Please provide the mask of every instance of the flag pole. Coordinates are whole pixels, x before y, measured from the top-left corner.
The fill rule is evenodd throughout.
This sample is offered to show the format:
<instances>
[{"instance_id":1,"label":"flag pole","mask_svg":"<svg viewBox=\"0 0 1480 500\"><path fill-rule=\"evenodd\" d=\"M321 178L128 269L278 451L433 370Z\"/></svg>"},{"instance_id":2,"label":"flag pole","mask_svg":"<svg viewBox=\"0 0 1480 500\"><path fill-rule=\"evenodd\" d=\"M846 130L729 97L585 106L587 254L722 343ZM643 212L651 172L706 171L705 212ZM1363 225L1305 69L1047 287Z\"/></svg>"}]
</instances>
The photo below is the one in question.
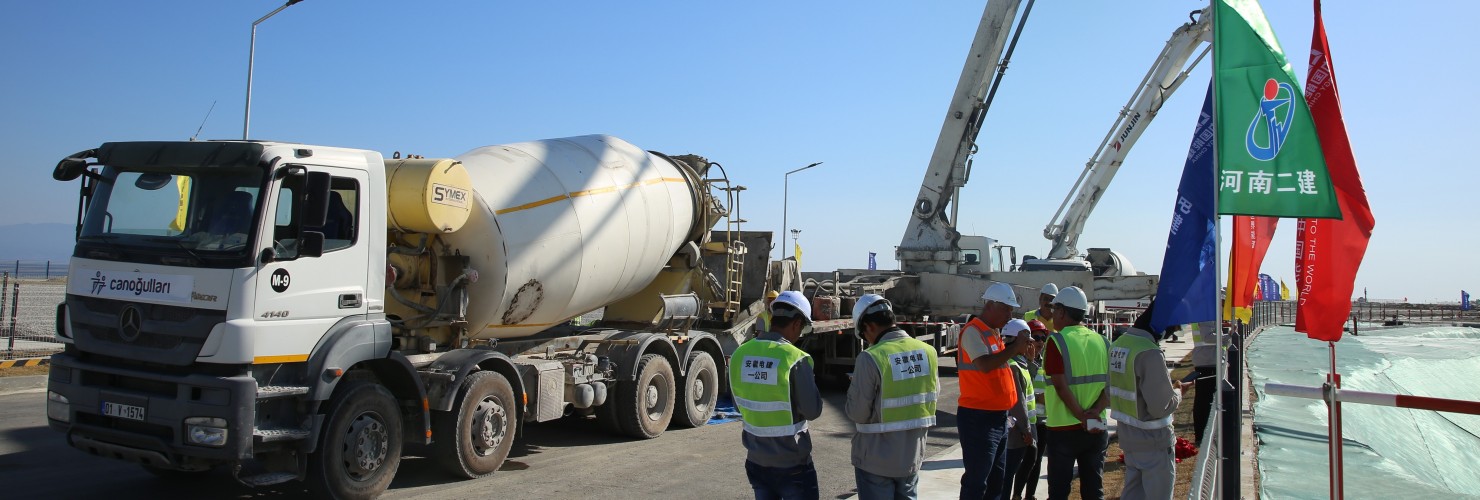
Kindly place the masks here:
<instances>
[{"instance_id":1,"label":"flag pole","mask_svg":"<svg viewBox=\"0 0 1480 500\"><path fill-rule=\"evenodd\" d=\"M1341 403L1338 396L1340 385L1340 379L1336 363L1336 345L1334 341L1328 341L1330 357L1330 368L1324 393L1326 397L1328 409L1328 448L1330 467L1330 497L1334 500L1340 500L1344 498L1343 489L1344 484L1343 457L1343 445L1341 415ZM1356 321L1354 317L1353 324L1355 330Z\"/></svg>"}]
</instances>

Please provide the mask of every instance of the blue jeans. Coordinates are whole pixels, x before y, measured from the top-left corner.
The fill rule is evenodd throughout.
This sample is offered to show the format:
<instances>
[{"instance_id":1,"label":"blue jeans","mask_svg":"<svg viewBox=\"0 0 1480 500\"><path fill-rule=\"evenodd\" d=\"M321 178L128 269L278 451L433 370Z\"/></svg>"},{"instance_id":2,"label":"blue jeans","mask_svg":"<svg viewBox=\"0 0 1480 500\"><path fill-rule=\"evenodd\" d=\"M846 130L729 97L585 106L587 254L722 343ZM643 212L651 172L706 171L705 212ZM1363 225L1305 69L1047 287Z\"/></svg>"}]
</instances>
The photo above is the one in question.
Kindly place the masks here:
<instances>
[{"instance_id":1,"label":"blue jeans","mask_svg":"<svg viewBox=\"0 0 1480 500\"><path fill-rule=\"evenodd\" d=\"M1014 478L1026 453L1034 450L1030 445L1007 450L1005 460L1007 473L1004 479L1004 486L995 498L999 500L1010 500L1013 492L1010 484Z\"/></svg>"},{"instance_id":2,"label":"blue jeans","mask_svg":"<svg viewBox=\"0 0 1480 500\"><path fill-rule=\"evenodd\" d=\"M957 425L962 447L964 471L961 481L960 500L993 499L1008 486L1004 484L1006 476L1007 411L980 410L962 407L957 412Z\"/></svg>"},{"instance_id":3,"label":"blue jeans","mask_svg":"<svg viewBox=\"0 0 1480 500\"><path fill-rule=\"evenodd\" d=\"M819 489L816 471L813 463L790 467L763 467L747 460L745 464L746 473L757 500L819 500Z\"/></svg>"},{"instance_id":4,"label":"blue jeans","mask_svg":"<svg viewBox=\"0 0 1480 500\"><path fill-rule=\"evenodd\" d=\"M914 500L918 498L917 489L919 474L915 474L907 477L888 477L874 474L855 467L855 477L858 489L858 499L863 500L894 500L905 499Z\"/></svg>"}]
</instances>

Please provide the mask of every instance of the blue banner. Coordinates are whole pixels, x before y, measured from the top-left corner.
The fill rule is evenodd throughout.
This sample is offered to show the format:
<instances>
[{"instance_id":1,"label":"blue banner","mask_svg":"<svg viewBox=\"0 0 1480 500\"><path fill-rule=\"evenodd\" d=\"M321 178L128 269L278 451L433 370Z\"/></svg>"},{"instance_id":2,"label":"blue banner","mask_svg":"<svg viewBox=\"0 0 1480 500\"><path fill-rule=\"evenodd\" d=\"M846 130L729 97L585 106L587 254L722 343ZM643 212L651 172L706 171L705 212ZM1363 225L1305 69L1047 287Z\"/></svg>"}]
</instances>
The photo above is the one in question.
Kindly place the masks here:
<instances>
[{"instance_id":1,"label":"blue banner","mask_svg":"<svg viewBox=\"0 0 1480 500\"><path fill-rule=\"evenodd\" d=\"M1278 282L1270 275L1261 273L1259 276L1260 300L1267 301L1277 301L1281 300L1280 289Z\"/></svg>"},{"instance_id":2,"label":"blue banner","mask_svg":"<svg viewBox=\"0 0 1480 500\"><path fill-rule=\"evenodd\" d=\"M1210 83L1193 136L1181 178L1173 211L1151 322L1154 333L1162 331L1169 326L1214 321L1218 318L1218 269L1214 161L1213 149L1214 137L1212 109L1212 89Z\"/></svg>"},{"instance_id":3,"label":"blue banner","mask_svg":"<svg viewBox=\"0 0 1480 500\"><path fill-rule=\"evenodd\" d=\"M1461 293L1461 310L1466 311L1471 310L1470 294L1466 291L1462 290Z\"/></svg>"},{"instance_id":4,"label":"blue banner","mask_svg":"<svg viewBox=\"0 0 1480 500\"><path fill-rule=\"evenodd\" d=\"M877 270L876 257L876 252L869 252L867 270Z\"/></svg>"}]
</instances>

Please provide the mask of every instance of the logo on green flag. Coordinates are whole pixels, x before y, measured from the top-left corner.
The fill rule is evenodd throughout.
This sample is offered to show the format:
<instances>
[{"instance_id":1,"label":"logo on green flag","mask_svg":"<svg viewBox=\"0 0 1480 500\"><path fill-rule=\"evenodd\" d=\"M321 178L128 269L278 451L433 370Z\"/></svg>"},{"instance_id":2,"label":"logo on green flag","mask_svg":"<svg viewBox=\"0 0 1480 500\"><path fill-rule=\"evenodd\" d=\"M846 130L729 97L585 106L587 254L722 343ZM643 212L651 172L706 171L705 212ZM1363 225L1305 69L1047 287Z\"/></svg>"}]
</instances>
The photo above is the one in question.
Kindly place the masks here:
<instances>
[{"instance_id":1,"label":"logo on green flag","mask_svg":"<svg viewBox=\"0 0 1480 500\"><path fill-rule=\"evenodd\" d=\"M1341 216L1317 134L1308 107L1290 66L1258 3L1253 0L1216 0L1214 20L1215 106L1219 172L1218 213L1227 214L1285 217L1337 218Z\"/></svg>"}]
</instances>

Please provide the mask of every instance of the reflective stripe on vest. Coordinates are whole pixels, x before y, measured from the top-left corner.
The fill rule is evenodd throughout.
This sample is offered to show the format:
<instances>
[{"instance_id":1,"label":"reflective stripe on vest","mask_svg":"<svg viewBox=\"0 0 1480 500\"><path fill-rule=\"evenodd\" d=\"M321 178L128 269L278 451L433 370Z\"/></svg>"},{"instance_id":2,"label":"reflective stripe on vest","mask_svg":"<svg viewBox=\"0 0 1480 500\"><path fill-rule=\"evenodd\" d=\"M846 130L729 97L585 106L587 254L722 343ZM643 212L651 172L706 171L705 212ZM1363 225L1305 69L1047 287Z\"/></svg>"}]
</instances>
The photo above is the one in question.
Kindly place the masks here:
<instances>
[{"instance_id":1,"label":"reflective stripe on vest","mask_svg":"<svg viewBox=\"0 0 1480 500\"><path fill-rule=\"evenodd\" d=\"M880 342L865 350L871 357L879 371L880 388L879 403L881 423L857 424L857 431L864 433L878 433L930 427L935 424L938 389L938 371L936 351L931 346L913 338L905 337Z\"/></svg>"},{"instance_id":2,"label":"reflective stripe on vest","mask_svg":"<svg viewBox=\"0 0 1480 500\"><path fill-rule=\"evenodd\" d=\"M790 436L807 429L805 421L795 422L790 399L791 391L789 376L792 367L803 360L811 364L811 357L790 343L758 339L751 339L735 350L731 357L729 376L733 397L744 421L744 432L761 437L775 437Z\"/></svg>"},{"instance_id":3,"label":"reflective stripe on vest","mask_svg":"<svg viewBox=\"0 0 1480 500\"><path fill-rule=\"evenodd\" d=\"M986 335L990 329L978 318L972 318L961 331L958 343L957 367L960 394L957 405L979 410L1002 411L1010 409L1017 401L1017 395L1011 373L1005 363L1001 366L988 372L984 372L976 368L971 357L964 347L964 342L968 335L979 335L990 350L994 348L999 352L1006 347L998 335Z\"/></svg>"},{"instance_id":4,"label":"reflective stripe on vest","mask_svg":"<svg viewBox=\"0 0 1480 500\"><path fill-rule=\"evenodd\" d=\"M1029 391L1020 391L1020 396L1024 397L1024 408L1027 415L1027 419L1031 421L1037 414L1037 408L1036 401L1032 394L1022 394ZM1024 381L1032 380L1026 367L1016 359L1008 361L1018 373Z\"/></svg>"},{"instance_id":5,"label":"reflective stripe on vest","mask_svg":"<svg viewBox=\"0 0 1480 500\"><path fill-rule=\"evenodd\" d=\"M1108 382L1108 341L1102 336L1080 325L1074 325L1052 334L1049 340L1055 344L1062 359L1065 379L1072 395L1083 409L1093 404ZM1070 412L1059 393L1055 391L1047 391L1047 426L1060 427L1080 424L1081 420Z\"/></svg>"},{"instance_id":6,"label":"reflective stripe on vest","mask_svg":"<svg viewBox=\"0 0 1480 500\"><path fill-rule=\"evenodd\" d=\"M1108 389L1111 404L1112 416L1119 422L1143 429L1164 429L1172 423L1172 415L1156 420L1142 420L1138 404L1136 372L1136 359L1141 353L1159 349L1155 342L1139 335L1127 333L1119 336L1111 346L1109 357L1110 385Z\"/></svg>"}]
</instances>

